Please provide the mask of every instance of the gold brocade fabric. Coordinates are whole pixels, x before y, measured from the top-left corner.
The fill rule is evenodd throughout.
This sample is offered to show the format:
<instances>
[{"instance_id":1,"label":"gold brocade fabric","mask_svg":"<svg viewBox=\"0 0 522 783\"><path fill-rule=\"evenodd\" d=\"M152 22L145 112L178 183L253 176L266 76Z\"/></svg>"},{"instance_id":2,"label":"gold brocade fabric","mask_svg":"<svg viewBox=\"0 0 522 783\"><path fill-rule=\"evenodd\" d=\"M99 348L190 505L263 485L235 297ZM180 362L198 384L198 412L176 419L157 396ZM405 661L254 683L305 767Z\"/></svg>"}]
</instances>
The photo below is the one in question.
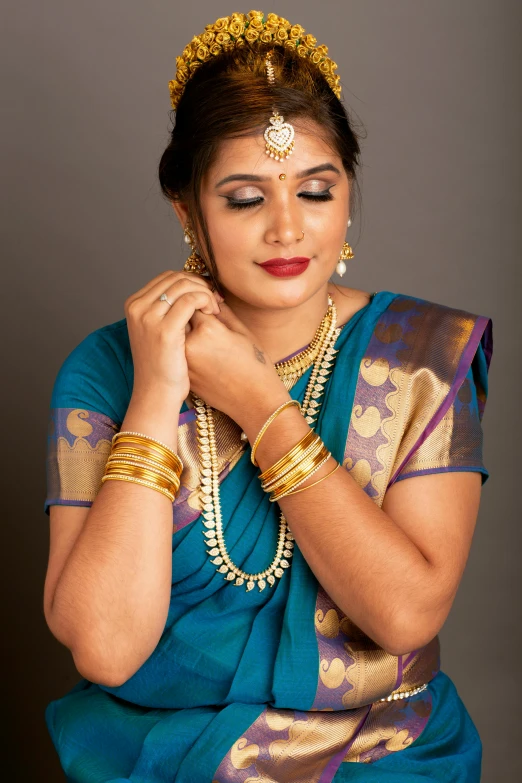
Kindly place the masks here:
<instances>
[{"instance_id":1,"label":"gold brocade fabric","mask_svg":"<svg viewBox=\"0 0 522 783\"><path fill-rule=\"evenodd\" d=\"M111 450L111 439L118 430L118 426L108 417L93 411L73 408L71 409L55 409L51 411L48 434L47 469L47 503L51 504L55 501L81 505L91 505L101 486L101 479L105 471L105 466Z\"/></svg>"}]
</instances>

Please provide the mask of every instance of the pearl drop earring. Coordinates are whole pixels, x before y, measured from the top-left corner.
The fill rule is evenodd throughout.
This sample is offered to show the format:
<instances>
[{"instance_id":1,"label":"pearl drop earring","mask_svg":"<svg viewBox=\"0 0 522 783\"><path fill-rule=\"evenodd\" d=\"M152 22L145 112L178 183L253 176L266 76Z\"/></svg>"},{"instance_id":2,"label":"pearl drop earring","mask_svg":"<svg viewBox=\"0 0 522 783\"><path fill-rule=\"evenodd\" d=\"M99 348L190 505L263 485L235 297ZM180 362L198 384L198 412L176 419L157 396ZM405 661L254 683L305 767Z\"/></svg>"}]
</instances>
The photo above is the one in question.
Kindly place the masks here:
<instances>
[{"instance_id":1,"label":"pearl drop earring","mask_svg":"<svg viewBox=\"0 0 522 783\"><path fill-rule=\"evenodd\" d=\"M346 265L345 260L353 259L354 255L352 249L348 242L344 242L342 250L340 256L339 260L336 266L336 271L339 276L342 277L346 271ZM347 224L349 228L352 222L350 217Z\"/></svg>"}]
</instances>

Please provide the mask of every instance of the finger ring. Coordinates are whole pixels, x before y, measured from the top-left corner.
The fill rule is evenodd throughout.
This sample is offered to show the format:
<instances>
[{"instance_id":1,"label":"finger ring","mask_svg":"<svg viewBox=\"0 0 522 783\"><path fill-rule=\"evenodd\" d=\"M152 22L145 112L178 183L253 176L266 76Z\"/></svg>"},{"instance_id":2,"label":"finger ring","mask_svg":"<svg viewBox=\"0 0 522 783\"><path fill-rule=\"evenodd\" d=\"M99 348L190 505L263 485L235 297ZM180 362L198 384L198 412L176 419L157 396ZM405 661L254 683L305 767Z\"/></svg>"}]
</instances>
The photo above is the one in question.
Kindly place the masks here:
<instances>
[{"instance_id":1,"label":"finger ring","mask_svg":"<svg viewBox=\"0 0 522 783\"><path fill-rule=\"evenodd\" d=\"M164 293L160 296L159 300L161 301L165 301L171 306L173 305L172 301L171 303L166 294L167 293Z\"/></svg>"}]
</instances>

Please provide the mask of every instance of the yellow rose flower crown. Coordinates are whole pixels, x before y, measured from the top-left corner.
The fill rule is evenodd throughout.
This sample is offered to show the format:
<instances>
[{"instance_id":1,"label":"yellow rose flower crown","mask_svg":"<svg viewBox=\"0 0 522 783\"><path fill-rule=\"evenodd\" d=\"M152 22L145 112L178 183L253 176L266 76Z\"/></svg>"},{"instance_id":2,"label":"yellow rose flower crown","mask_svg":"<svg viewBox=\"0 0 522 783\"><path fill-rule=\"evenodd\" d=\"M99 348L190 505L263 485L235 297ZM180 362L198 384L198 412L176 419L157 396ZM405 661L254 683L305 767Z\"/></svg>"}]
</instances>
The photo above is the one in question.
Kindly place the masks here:
<instances>
[{"instance_id":1,"label":"yellow rose flower crown","mask_svg":"<svg viewBox=\"0 0 522 783\"><path fill-rule=\"evenodd\" d=\"M219 18L213 23L206 26L203 33L194 37L176 60L176 79L169 81L169 88L172 108L176 109L187 82L198 67L211 58L231 49L258 42L269 43L296 50L299 56L310 59L319 69L334 93L339 99L341 94L340 76L334 73L338 65L327 56L328 48L324 45L318 45L315 37L305 33L305 29L297 24L291 25L289 21L271 12L265 17L264 12L251 10L248 14L234 13L230 16Z\"/></svg>"}]
</instances>

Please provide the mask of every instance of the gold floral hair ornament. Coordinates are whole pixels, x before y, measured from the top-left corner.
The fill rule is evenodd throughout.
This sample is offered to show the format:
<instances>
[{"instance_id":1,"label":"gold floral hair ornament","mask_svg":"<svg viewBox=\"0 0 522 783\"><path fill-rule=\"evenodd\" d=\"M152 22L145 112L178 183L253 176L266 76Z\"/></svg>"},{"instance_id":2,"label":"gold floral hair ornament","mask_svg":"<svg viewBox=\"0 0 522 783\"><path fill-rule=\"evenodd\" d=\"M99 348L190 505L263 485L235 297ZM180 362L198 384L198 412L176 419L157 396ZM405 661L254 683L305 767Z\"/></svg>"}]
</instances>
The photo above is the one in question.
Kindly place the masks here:
<instances>
[{"instance_id":1,"label":"gold floral hair ornament","mask_svg":"<svg viewBox=\"0 0 522 783\"><path fill-rule=\"evenodd\" d=\"M168 82L172 108L176 109L187 83L196 69L209 59L223 52L249 44L254 45L258 42L272 44L295 50L299 56L310 59L322 73L337 98L341 95L340 76L334 73L338 65L327 56L328 50L327 45L318 45L315 36L305 33L305 29L297 24L291 25L289 21L271 12L265 16L263 12L252 10L248 14L236 13L226 17L219 18L213 23L206 26L203 33L194 37L176 60L176 78Z\"/></svg>"}]
</instances>

